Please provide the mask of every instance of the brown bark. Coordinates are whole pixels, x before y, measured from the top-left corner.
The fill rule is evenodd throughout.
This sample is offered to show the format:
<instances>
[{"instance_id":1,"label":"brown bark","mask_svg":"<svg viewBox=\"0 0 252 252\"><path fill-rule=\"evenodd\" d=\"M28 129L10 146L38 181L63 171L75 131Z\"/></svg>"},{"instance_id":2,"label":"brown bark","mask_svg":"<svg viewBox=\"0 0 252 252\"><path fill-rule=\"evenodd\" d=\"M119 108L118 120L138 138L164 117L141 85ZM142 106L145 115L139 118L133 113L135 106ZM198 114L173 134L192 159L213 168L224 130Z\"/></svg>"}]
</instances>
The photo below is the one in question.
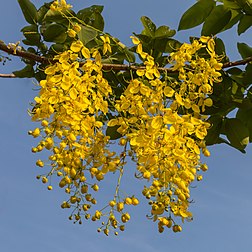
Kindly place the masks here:
<instances>
[{"instance_id":1,"label":"brown bark","mask_svg":"<svg viewBox=\"0 0 252 252\"><path fill-rule=\"evenodd\" d=\"M48 58L24 51L21 50L12 46L9 46L0 41L0 50L12 55L26 59L32 60L41 63L48 64L58 62L52 58ZM106 70L124 71L128 70L132 70L145 69L145 67L144 66L140 66L123 64L103 64L103 69ZM224 63L222 69L231 67L233 66L244 65L252 61L252 56L245 59L232 62L228 62ZM169 73L174 72L171 68L159 67L158 68L159 71L165 71ZM0 77L5 78L15 78L15 74L0 74Z\"/></svg>"}]
</instances>

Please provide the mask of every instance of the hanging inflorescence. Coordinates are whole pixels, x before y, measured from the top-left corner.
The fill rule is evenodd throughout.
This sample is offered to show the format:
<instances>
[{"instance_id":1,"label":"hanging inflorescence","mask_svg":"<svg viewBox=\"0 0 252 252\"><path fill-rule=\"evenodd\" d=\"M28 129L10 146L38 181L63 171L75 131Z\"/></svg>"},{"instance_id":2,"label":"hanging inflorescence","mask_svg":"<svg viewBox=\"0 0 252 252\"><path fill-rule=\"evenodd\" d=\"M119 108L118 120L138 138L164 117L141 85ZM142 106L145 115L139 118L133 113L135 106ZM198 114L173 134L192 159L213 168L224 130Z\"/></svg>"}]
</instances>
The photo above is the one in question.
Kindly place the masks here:
<instances>
[{"instance_id":1,"label":"hanging inflorescence","mask_svg":"<svg viewBox=\"0 0 252 252\"><path fill-rule=\"evenodd\" d=\"M31 149L34 153L49 149L50 154L47 161L37 160L37 166L50 169L42 175L37 178L48 184L48 189L52 190L52 177L59 176L59 188L64 188L68 198L62 203L61 208L71 208L72 212L69 218L81 224L83 218L94 221L101 220L101 226L97 231L103 231L107 236L111 228L117 235L117 229L124 231L124 225L130 218L130 214L126 210L126 205L138 205L139 201L135 196L120 194L120 183L128 158L136 162L136 178L147 181L141 193L148 199L151 209L148 218L158 222L158 228L161 233L165 227L172 228L174 232L179 232L183 229L178 223L179 218L183 221L192 219L192 214L189 210L190 200L190 186L193 181L202 179L202 171L207 171L207 165L200 161L200 153L206 156L210 155L204 140L211 125L206 121L208 117L203 115L206 107L210 107L214 104L209 96L213 91L213 83L220 82L221 59L215 54L215 46L214 39L209 37L203 37L196 39L190 44L184 44L175 52L169 54L169 63L178 76L176 80L161 75L153 57L144 51L140 40L135 37L131 38L136 47L136 52L145 65L145 69L141 68L132 74L127 87L119 98L104 75L102 68L102 58L111 52L109 35L104 35L100 37L103 42L103 50L93 48L89 49L78 39L71 44L70 49L54 57L57 62L48 66L44 71L47 78L39 82L40 90L32 110L32 120L40 123L39 127L29 132L32 136L42 138L37 146ZM103 180L108 173L118 174L118 182L113 196L107 200L107 205L100 207L95 197L95 193L99 190L99 182ZM106 128L116 126L121 138L112 142L118 144L117 151L111 151L110 146L111 142L110 137L106 135ZM62 11L71 7L64 2L54 1L51 10ZM79 31L80 27L75 24L68 32ZM112 107L112 119L107 116ZM204 50L205 56L201 57L200 50ZM72 32L72 37L76 37L76 33Z\"/></svg>"}]
</instances>

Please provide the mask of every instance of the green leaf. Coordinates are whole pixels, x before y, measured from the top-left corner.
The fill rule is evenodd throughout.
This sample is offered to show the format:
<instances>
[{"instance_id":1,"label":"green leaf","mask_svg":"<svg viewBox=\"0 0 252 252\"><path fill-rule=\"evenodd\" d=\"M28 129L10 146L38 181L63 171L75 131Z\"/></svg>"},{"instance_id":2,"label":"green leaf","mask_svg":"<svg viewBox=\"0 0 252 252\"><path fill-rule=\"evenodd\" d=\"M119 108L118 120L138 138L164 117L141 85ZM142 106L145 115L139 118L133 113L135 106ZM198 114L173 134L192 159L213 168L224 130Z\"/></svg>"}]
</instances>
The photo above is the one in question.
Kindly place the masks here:
<instances>
[{"instance_id":1,"label":"green leaf","mask_svg":"<svg viewBox=\"0 0 252 252\"><path fill-rule=\"evenodd\" d=\"M235 95L237 91L239 86L238 85L236 82L232 82L232 89L231 90L232 94L234 94Z\"/></svg>"},{"instance_id":2,"label":"green leaf","mask_svg":"<svg viewBox=\"0 0 252 252\"><path fill-rule=\"evenodd\" d=\"M244 8L245 13L249 15L252 15L252 1L250 0L246 0L246 4Z\"/></svg>"},{"instance_id":3,"label":"green leaf","mask_svg":"<svg viewBox=\"0 0 252 252\"><path fill-rule=\"evenodd\" d=\"M67 50L67 46L66 46L63 44L55 43L57 44L53 44L50 48L49 51L49 55L50 53L57 54L58 54L62 52Z\"/></svg>"},{"instance_id":4,"label":"green leaf","mask_svg":"<svg viewBox=\"0 0 252 252\"><path fill-rule=\"evenodd\" d=\"M46 14L50 8L50 6L52 2L48 3L46 3L42 6L39 8L37 14L38 12L38 23L41 24L42 24L42 22Z\"/></svg>"},{"instance_id":5,"label":"green leaf","mask_svg":"<svg viewBox=\"0 0 252 252\"><path fill-rule=\"evenodd\" d=\"M104 6L98 5L93 5L87 8L85 8L81 10L77 13L77 17L82 20L85 21L86 18L92 15L92 13L96 12L97 13L102 13L102 12L104 8Z\"/></svg>"},{"instance_id":6,"label":"green leaf","mask_svg":"<svg viewBox=\"0 0 252 252\"><path fill-rule=\"evenodd\" d=\"M73 10L68 10L68 11L64 13L64 17L59 11L53 11L50 9L49 9L44 16L44 18L42 20L42 25L48 25L50 23L54 23L61 24L67 27L68 27L69 23L70 16L71 17L75 17L76 15ZM68 18L69 16L69 19Z\"/></svg>"},{"instance_id":7,"label":"green leaf","mask_svg":"<svg viewBox=\"0 0 252 252\"><path fill-rule=\"evenodd\" d=\"M104 20L101 14L99 13L93 13L90 17L90 22L89 20L88 24L97 29L101 31L105 30L104 29Z\"/></svg>"},{"instance_id":8,"label":"green leaf","mask_svg":"<svg viewBox=\"0 0 252 252\"><path fill-rule=\"evenodd\" d=\"M252 84L252 64L248 64L245 69L244 77L243 80L245 85L247 85Z\"/></svg>"},{"instance_id":9,"label":"green leaf","mask_svg":"<svg viewBox=\"0 0 252 252\"><path fill-rule=\"evenodd\" d=\"M101 31L103 31L104 27L104 20L101 14L103 10L104 7L99 5L91 5L93 6L80 10L77 14L77 18L83 21L84 21L84 23L93 27Z\"/></svg>"},{"instance_id":10,"label":"green leaf","mask_svg":"<svg viewBox=\"0 0 252 252\"><path fill-rule=\"evenodd\" d=\"M248 129L240 119L236 118L228 118L226 119L225 120L225 133L231 145L237 149L241 150L245 149L245 148L249 142L249 131Z\"/></svg>"},{"instance_id":11,"label":"green leaf","mask_svg":"<svg viewBox=\"0 0 252 252\"><path fill-rule=\"evenodd\" d=\"M215 40L216 46L215 45L215 50L218 55L226 55L225 46L225 45L221 39L220 38L216 38Z\"/></svg>"},{"instance_id":12,"label":"green leaf","mask_svg":"<svg viewBox=\"0 0 252 252\"><path fill-rule=\"evenodd\" d=\"M27 45L38 45L40 42L40 35L38 31L38 26L33 24L33 25L26 26L21 29L21 33L22 31L24 36L25 36L26 40L22 42L24 42Z\"/></svg>"},{"instance_id":13,"label":"green leaf","mask_svg":"<svg viewBox=\"0 0 252 252\"><path fill-rule=\"evenodd\" d=\"M240 54L243 59L247 59L245 58L250 57L252 56L252 48L245 43L237 43L237 47Z\"/></svg>"},{"instance_id":14,"label":"green leaf","mask_svg":"<svg viewBox=\"0 0 252 252\"><path fill-rule=\"evenodd\" d=\"M96 38L98 34L98 32L94 29L93 28L81 25L81 31L77 33L80 40L85 45Z\"/></svg>"},{"instance_id":15,"label":"green leaf","mask_svg":"<svg viewBox=\"0 0 252 252\"><path fill-rule=\"evenodd\" d=\"M208 36L212 36L220 32L229 22L232 16L231 10L227 9L222 5L217 5L219 6L215 6L210 14L206 19L204 23L202 28L201 35Z\"/></svg>"},{"instance_id":16,"label":"green leaf","mask_svg":"<svg viewBox=\"0 0 252 252\"><path fill-rule=\"evenodd\" d=\"M243 33L252 26L252 16L247 15L243 15L238 25L238 35L242 34Z\"/></svg>"},{"instance_id":17,"label":"green leaf","mask_svg":"<svg viewBox=\"0 0 252 252\"><path fill-rule=\"evenodd\" d=\"M36 72L34 77L35 77L38 82L40 82L42 80L46 79L46 73L45 75L44 71L39 71L37 72Z\"/></svg>"},{"instance_id":18,"label":"green leaf","mask_svg":"<svg viewBox=\"0 0 252 252\"><path fill-rule=\"evenodd\" d=\"M242 74L243 71L239 68L237 67L231 67L233 68L229 68L226 72L227 72L232 75L238 75Z\"/></svg>"},{"instance_id":19,"label":"green leaf","mask_svg":"<svg viewBox=\"0 0 252 252\"><path fill-rule=\"evenodd\" d=\"M67 30L68 29L64 26L60 24L54 23L50 23L52 24L48 25L43 33L43 36L45 41L50 42L62 43L66 40L67 36L66 32Z\"/></svg>"},{"instance_id":20,"label":"green leaf","mask_svg":"<svg viewBox=\"0 0 252 252\"><path fill-rule=\"evenodd\" d=\"M32 47L28 47L27 50L27 51L31 53L36 54L36 50Z\"/></svg>"},{"instance_id":21,"label":"green leaf","mask_svg":"<svg viewBox=\"0 0 252 252\"><path fill-rule=\"evenodd\" d=\"M206 107L206 111L204 113L209 115L218 114L224 116L225 116L235 109L235 106L233 102L233 96L231 91L232 87L232 82L233 82L232 78L225 74L223 74L222 77L222 82L220 83L214 83L214 87L213 94L209 97L211 97L214 103L214 105L210 107Z\"/></svg>"},{"instance_id":22,"label":"green leaf","mask_svg":"<svg viewBox=\"0 0 252 252\"><path fill-rule=\"evenodd\" d=\"M231 9L236 10L240 10L240 6L233 0L224 0L222 1L225 7Z\"/></svg>"},{"instance_id":23,"label":"green leaf","mask_svg":"<svg viewBox=\"0 0 252 252\"><path fill-rule=\"evenodd\" d=\"M127 48L124 48L123 51L125 56L125 60L130 63L134 63L135 61L135 54Z\"/></svg>"},{"instance_id":24,"label":"green leaf","mask_svg":"<svg viewBox=\"0 0 252 252\"><path fill-rule=\"evenodd\" d=\"M140 39L143 44L147 44L151 42L152 38L146 35L142 34L137 34L133 32L133 33L136 37Z\"/></svg>"},{"instance_id":25,"label":"green leaf","mask_svg":"<svg viewBox=\"0 0 252 252\"><path fill-rule=\"evenodd\" d=\"M247 93L247 97L252 100L252 86L248 89Z\"/></svg>"},{"instance_id":26,"label":"green leaf","mask_svg":"<svg viewBox=\"0 0 252 252\"><path fill-rule=\"evenodd\" d=\"M237 118L243 122L245 126L249 129L249 142L252 142L252 108L248 109L239 109L236 114L236 118Z\"/></svg>"},{"instance_id":27,"label":"green leaf","mask_svg":"<svg viewBox=\"0 0 252 252\"><path fill-rule=\"evenodd\" d=\"M30 78L34 77L34 70L32 65L28 64L22 69L17 71L14 71L13 73L16 77L23 78Z\"/></svg>"},{"instance_id":28,"label":"green leaf","mask_svg":"<svg viewBox=\"0 0 252 252\"><path fill-rule=\"evenodd\" d=\"M234 148L234 146L233 146L229 143L230 142L225 139L221 137L219 137L217 141L217 144L225 143L225 144L229 145L229 146ZM244 154L247 152L243 149L237 149Z\"/></svg>"},{"instance_id":29,"label":"green leaf","mask_svg":"<svg viewBox=\"0 0 252 252\"><path fill-rule=\"evenodd\" d=\"M154 38L156 29L156 25L151 21L151 19L145 16L142 16L141 19L141 21L144 27L144 31L143 29L142 34L150 37Z\"/></svg>"},{"instance_id":30,"label":"green leaf","mask_svg":"<svg viewBox=\"0 0 252 252\"><path fill-rule=\"evenodd\" d=\"M211 0L201 0L199 1L188 9L181 17L179 25L178 30L183 30L192 28L199 25L204 22L211 12L213 8L215 5L215 1Z\"/></svg>"},{"instance_id":31,"label":"green leaf","mask_svg":"<svg viewBox=\"0 0 252 252\"><path fill-rule=\"evenodd\" d=\"M38 47L39 50L44 54L47 52L48 48L47 44L41 42Z\"/></svg>"},{"instance_id":32,"label":"green leaf","mask_svg":"<svg viewBox=\"0 0 252 252\"><path fill-rule=\"evenodd\" d=\"M231 28L240 20L243 15L243 14L238 11L235 10L231 10L232 15L230 20L228 24L223 28L221 32L222 32Z\"/></svg>"},{"instance_id":33,"label":"green leaf","mask_svg":"<svg viewBox=\"0 0 252 252\"><path fill-rule=\"evenodd\" d=\"M176 31L174 30L169 30L171 29L167 26L164 25L159 27L158 28L155 32L155 38L159 38L157 39L164 38L173 37L176 33Z\"/></svg>"},{"instance_id":34,"label":"green leaf","mask_svg":"<svg viewBox=\"0 0 252 252\"><path fill-rule=\"evenodd\" d=\"M162 39L156 39L154 45L155 50L157 50L161 52L168 53L170 53L178 49L181 45L182 44L178 41L174 39L169 39L166 38Z\"/></svg>"},{"instance_id":35,"label":"green leaf","mask_svg":"<svg viewBox=\"0 0 252 252\"><path fill-rule=\"evenodd\" d=\"M249 15L252 15L252 1L250 0L236 0L236 1L238 4L242 9L242 11Z\"/></svg>"},{"instance_id":36,"label":"green leaf","mask_svg":"<svg viewBox=\"0 0 252 252\"><path fill-rule=\"evenodd\" d=\"M222 116L218 115L214 115L210 117L209 116L208 122L211 123L211 127L208 131L207 135L205 139L207 145L212 145L217 143L219 138L220 132L221 134L222 120Z\"/></svg>"},{"instance_id":37,"label":"green leaf","mask_svg":"<svg viewBox=\"0 0 252 252\"><path fill-rule=\"evenodd\" d=\"M27 22L31 24L36 24L38 20L38 16L36 7L35 6L31 1L27 0L18 0L18 2L20 6L24 16Z\"/></svg>"},{"instance_id":38,"label":"green leaf","mask_svg":"<svg viewBox=\"0 0 252 252\"><path fill-rule=\"evenodd\" d=\"M247 98L242 99L242 101L240 105L236 107L238 107L240 109L244 109L249 110L247 109L252 109L252 103L250 98L246 97Z\"/></svg>"},{"instance_id":39,"label":"green leaf","mask_svg":"<svg viewBox=\"0 0 252 252\"><path fill-rule=\"evenodd\" d=\"M110 140L115 140L120 138L123 136L116 130L121 126L117 125L112 127L107 127L106 132L106 136L109 136L110 138Z\"/></svg>"},{"instance_id":40,"label":"green leaf","mask_svg":"<svg viewBox=\"0 0 252 252\"><path fill-rule=\"evenodd\" d=\"M230 78L233 80L242 87L243 87L244 80L243 82L244 72L242 71L236 71L237 73L231 75ZM233 87L233 82L232 85ZM235 72L234 70L233 72Z\"/></svg>"}]
</instances>

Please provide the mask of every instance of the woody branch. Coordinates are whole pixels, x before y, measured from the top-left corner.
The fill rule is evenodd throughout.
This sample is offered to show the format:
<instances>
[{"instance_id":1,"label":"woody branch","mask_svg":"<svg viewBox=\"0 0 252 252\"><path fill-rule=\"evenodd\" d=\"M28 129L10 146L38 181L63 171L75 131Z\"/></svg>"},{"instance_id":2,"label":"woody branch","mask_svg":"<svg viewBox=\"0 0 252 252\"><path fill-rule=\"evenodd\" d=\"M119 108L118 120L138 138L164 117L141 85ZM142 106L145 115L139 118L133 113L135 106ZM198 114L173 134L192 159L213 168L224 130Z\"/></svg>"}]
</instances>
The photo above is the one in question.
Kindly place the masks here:
<instances>
[{"instance_id":1,"label":"woody branch","mask_svg":"<svg viewBox=\"0 0 252 252\"><path fill-rule=\"evenodd\" d=\"M7 45L1 41L0 42L0 50L12 55L15 56L41 63L46 64L52 64L56 62L58 61L52 58L48 58L43 56L36 55L36 54L21 50L19 48ZM132 70L145 69L145 66L141 66L122 64L103 64L102 68L105 70L110 70L121 71ZM251 56L244 59L236 61L231 62L227 62L223 64L222 69L228 68L233 66L244 65L245 65L252 61L252 56ZM164 71L170 73L175 71L170 68L162 67L158 67L159 72L160 71ZM5 78L15 78L15 74L0 74L0 77ZM82 64L81 62L80 65Z\"/></svg>"}]
</instances>

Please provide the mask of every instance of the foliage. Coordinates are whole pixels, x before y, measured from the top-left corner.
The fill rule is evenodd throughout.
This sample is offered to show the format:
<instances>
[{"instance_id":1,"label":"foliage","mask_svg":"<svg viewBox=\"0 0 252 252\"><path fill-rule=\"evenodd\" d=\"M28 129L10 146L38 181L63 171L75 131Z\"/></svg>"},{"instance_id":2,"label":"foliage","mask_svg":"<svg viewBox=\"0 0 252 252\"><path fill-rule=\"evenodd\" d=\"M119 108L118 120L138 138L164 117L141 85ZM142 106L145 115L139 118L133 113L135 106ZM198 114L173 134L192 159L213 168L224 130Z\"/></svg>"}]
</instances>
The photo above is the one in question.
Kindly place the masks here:
<instances>
[{"instance_id":1,"label":"foliage","mask_svg":"<svg viewBox=\"0 0 252 252\"><path fill-rule=\"evenodd\" d=\"M98 230L108 235L109 231L124 230L126 222L131 220L126 205L138 205L139 201L134 195L123 194L120 190L120 182L127 163L133 161L136 165L136 178L144 180L145 184L142 193L149 202L151 208L148 218L158 223L158 230L163 233L165 226L176 232L182 231L181 222L193 220L189 207L191 202L190 189L193 182L202 180L202 173L209 168L199 160L201 155L210 156L207 146L216 144L225 143L243 152L252 138L252 97L251 93L252 73L251 63L252 48L244 43L238 43L237 48L243 60L231 63L226 55L224 42L215 35L236 25L238 35L247 31L252 25L252 5L250 0L199 0L182 15L178 30L190 29L202 24L201 34L200 38L191 38L191 44L183 43L173 38L177 32L164 25L157 27L149 17L142 16L143 31L131 37L134 46L128 47L111 35L104 31L103 6L96 5L74 12L71 6L63 0L46 3L37 10L34 4L28 0L18 0L20 6L28 25L20 29L24 36L23 43L28 46L26 51L49 59L47 63L37 61L32 58L22 57L26 65L23 70L12 72L18 77L35 77L40 88L39 94L35 98L30 113L33 121L39 122L40 126L28 132L35 138L41 138L37 146L31 149L35 153L45 150L50 152L48 160L37 160L36 165L50 170L36 177L49 186L47 190L52 190L51 180L54 176L59 176L59 187L65 189L67 200L62 203L61 208L73 208L69 219L82 224L83 218L95 221L102 220L101 226ZM107 202L106 206L99 206L94 196L99 189L99 182L106 178L107 173L118 174L118 180L114 195ZM235 118L230 118L231 111L237 111ZM118 144L116 151L112 151L111 146ZM246 64L244 71L237 66Z\"/></svg>"}]
</instances>

